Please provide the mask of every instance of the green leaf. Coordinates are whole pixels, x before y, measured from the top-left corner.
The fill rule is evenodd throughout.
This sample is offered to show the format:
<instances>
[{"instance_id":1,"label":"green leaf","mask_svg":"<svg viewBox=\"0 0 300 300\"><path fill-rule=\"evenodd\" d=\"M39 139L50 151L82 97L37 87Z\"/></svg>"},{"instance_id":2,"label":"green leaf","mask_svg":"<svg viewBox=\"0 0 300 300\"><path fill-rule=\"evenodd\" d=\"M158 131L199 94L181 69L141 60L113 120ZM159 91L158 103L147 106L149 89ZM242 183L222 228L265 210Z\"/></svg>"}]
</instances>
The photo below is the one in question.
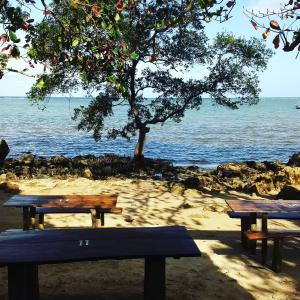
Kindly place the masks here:
<instances>
[{"instance_id":1,"label":"green leaf","mask_svg":"<svg viewBox=\"0 0 300 300\"><path fill-rule=\"evenodd\" d=\"M12 57L17 59L20 58L20 51L18 47L14 46L12 49L11 53Z\"/></svg>"},{"instance_id":2,"label":"green leaf","mask_svg":"<svg viewBox=\"0 0 300 300\"><path fill-rule=\"evenodd\" d=\"M102 29L106 29L107 28L107 24L103 21L102 20L101 25Z\"/></svg>"},{"instance_id":3,"label":"green leaf","mask_svg":"<svg viewBox=\"0 0 300 300\"><path fill-rule=\"evenodd\" d=\"M15 32L11 31L9 31L9 36L11 40L15 43L19 42L18 41L17 34L16 36Z\"/></svg>"},{"instance_id":4,"label":"green leaf","mask_svg":"<svg viewBox=\"0 0 300 300\"><path fill-rule=\"evenodd\" d=\"M80 40L77 39L73 40L72 45L72 47L76 47L79 43L79 41Z\"/></svg>"},{"instance_id":5,"label":"green leaf","mask_svg":"<svg viewBox=\"0 0 300 300\"><path fill-rule=\"evenodd\" d=\"M41 79L37 81L36 86L38 89L42 89L45 85L45 83L44 79Z\"/></svg>"},{"instance_id":6,"label":"green leaf","mask_svg":"<svg viewBox=\"0 0 300 300\"><path fill-rule=\"evenodd\" d=\"M36 52L33 48L29 48L27 52L28 57L32 59L34 59L36 54Z\"/></svg>"},{"instance_id":7,"label":"green leaf","mask_svg":"<svg viewBox=\"0 0 300 300\"><path fill-rule=\"evenodd\" d=\"M130 58L133 60L137 60L138 56L138 55L135 51L130 54Z\"/></svg>"},{"instance_id":8,"label":"green leaf","mask_svg":"<svg viewBox=\"0 0 300 300\"><path fill-rule=\"evenodd\" d=\"M121 18L118 12L115 16L115 21L118 22L119 22Z\"/></svg>"}]
</instances>

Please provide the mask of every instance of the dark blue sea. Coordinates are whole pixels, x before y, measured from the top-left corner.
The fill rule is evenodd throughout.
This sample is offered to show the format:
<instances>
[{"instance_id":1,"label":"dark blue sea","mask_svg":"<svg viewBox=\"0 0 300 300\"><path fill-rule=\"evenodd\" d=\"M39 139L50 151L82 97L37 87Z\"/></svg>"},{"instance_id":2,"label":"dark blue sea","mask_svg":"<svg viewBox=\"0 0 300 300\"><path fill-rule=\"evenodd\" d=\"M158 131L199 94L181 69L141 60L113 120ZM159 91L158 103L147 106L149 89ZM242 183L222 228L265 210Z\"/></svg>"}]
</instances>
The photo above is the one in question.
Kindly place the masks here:
<instances>
[{"instance_id":1,"label":"dark blue sea","mask_svg":"<svg viewBox=\"0 0 300 300\"><path fill-rule=\"evenodd\" d=\"M286 162L293 153L300 151L300 110L295 105L300 104L300 100L296 98L262 98L258 105L252 106L244 106L235 111L219 106L212 106L210 99L205 99L200 111L188 111L182 123L167 122L164 126L158 125L152 127L148 137L145 152L145 157L171 160L176 165L197 165L203 168L212 168L223 162L254 160L259 161L270 161L279 160ZM90 100L86 98L53 98L49 100L44 110L39 109L36 105L32 106L25 98L7 97L0 97L0 138L5 138L11 148L10 157L19 157L22 153L29 152L41 156L49 157L56 155L62 155L70 157L90 154L99 155L107 153L112 153L124 156L132 156L136 139L129 141L123 139L94 141L91 133L77 131L76 122L71 119L75 107L88 104ZM113 117L108 120L107 129L113 124L121 127L126 118L127 110L125 105Z\"/></svg>"}]
</instances>

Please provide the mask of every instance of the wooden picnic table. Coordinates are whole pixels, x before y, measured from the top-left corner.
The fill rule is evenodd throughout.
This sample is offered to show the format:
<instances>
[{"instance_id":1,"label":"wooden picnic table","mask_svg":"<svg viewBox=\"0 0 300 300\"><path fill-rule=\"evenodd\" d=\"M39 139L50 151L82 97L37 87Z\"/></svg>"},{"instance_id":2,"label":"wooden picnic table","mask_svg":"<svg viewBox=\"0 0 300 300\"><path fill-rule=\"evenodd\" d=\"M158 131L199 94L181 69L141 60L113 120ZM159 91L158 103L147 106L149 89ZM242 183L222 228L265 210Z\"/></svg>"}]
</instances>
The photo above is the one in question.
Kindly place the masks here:
<instances>
[{"instance_id":1,"label":"wooden picnic table","mask_svg":"<svg viewBox=\"0 0 300 300\"><path fill-rule=\"evenodd\" d=\"M45 264L100 260L113 259L145 259L144 300L165 300L165 258L170 257L176 258L185 257L198 257L202 254L184 226L171 226L169 227L126 228L79 229L46 230L42 231L32 230L28 231L8 232L0 234L0 265L8 265L8 300L39 300L38 265Z\"/></svg>"},{"instance_id":2,"label":"wooden picnic table","mask_svg":"<svg viewBox=\"0 0 300 300\"><path fill-rule=\"evenodd\" d=\"M23 208L23 229L26 230L35 228L35 216L42 208L43 212L49 213L57 211L63 213L74 213L91 212L92 220L92 225L94 228L98 227L100 223L104 225L104 213L109 213L120 212L120 209L116 208L118 194L100 194L98 195L15 195L2 205L6 207L19 207Z\"/></svg>"},{"instance_id":3,"label":"wooden picnic table","mask_svg":"<svg viewBox=\"0 0 300 300\"><path fill-rule=\"evenodd\" d=\"M241 224L241 234L242 244L244 248L247 248L247 238L244 233L245 231L249 230L254 232L257 231L257 217L260 213L261 221L261 233L268 233L268 214L276 213L280 213L283 220L286 214L287 219L292 212L294 216L300 214L300 200L226 200L227 204L232 211L238 213L250 213L249 218L243 218ZM266 262L267 252L267 239L262 239L262 262ZM251 240L250 245L250 249L253 254L256 252L256 240Z\"/></svg>"},{"instance_id":4,"label":"wooden picnic table","mask_svg":"<svg viewBox=\"0 0 300 300\"><path fill-rule=\"evenodd\" d=\"M300 213L300 200L226 200L227 205L231 208L232 211L237 212L261 213Z\"/></svg>"}]
</instances>

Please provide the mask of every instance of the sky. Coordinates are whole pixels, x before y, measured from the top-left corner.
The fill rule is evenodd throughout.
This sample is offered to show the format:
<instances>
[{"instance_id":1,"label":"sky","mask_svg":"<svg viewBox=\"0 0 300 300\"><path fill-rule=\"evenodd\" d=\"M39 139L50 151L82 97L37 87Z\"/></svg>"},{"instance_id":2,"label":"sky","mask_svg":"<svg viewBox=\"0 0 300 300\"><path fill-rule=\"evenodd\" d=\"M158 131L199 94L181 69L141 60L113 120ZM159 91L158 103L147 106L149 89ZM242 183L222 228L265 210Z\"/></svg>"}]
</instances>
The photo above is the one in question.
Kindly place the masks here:
<instances>
[{"instance_id":1,"label":"sky","mask_svg":"<svg viewBox=\"0 0 300 300\"><path fill-rule=\"evenodd\" d=\"M263 73L259 74L261 92L260 97L300 97L298 74L299 76L300 57L295 60L296 51L289 53L283 52L280 48L275 51L275 55L270 59L267 70ZM245 8L257 11L264 11L268 8L276 9L280 7L280 3L289 1L285 0L237 0L238 4L232 12L232 18L228 21L220 24L215 22L209 23L205 26L208 37L213 38L217 32L225 31L234 33L237 36L248 38L252 36L262 39L262 30L255 31L251 25L248 18L243 13ZM0 79L0 96L24 96L34 81L34 79L11 73ZM271 37L266 43L271 48L273 48ZM84 93L79 91L73 96L85 96ZM196 70L190 74L195 78ZM150 93L146 96L151 97ZM265 22L267 25L267 19Z\"/></svg>"}]
</instances>

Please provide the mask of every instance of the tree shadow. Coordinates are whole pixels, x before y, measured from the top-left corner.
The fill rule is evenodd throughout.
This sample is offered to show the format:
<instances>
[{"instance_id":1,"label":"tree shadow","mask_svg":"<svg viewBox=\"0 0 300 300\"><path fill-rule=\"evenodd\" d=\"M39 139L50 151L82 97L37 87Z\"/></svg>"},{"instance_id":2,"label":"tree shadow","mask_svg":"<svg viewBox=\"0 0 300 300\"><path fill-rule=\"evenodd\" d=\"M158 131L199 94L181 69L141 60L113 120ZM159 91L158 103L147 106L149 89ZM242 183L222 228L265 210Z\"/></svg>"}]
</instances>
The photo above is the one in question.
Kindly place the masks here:
<instances>
[{"instance_id":1,"label":"tree shadow","mask_svg":"<svg viewBox=\"0 0 300 300\"><path fill-rule=\"evenodd\" d=\"M96 181L87 181L84 186L79 185L76 180L63 182L59 181L50 186L38 186L36 190L43 194L61 194L61 190L66 194L90 194L119 192L118 206L123 208L123 215L111 215L106 216L107 226L132 227L182 225L190 229L192 235L203 254L202 258L188 258L177 260L167 259L167 299L175 300L184 299L256 299L260 293L263 300L273 296L284 299L282 295L287 295L287 299L296 299L295 295L299 295L299 260L297 256L299 245L297 240L288 240L284 249L284 258L283 273L275 274L268 268L263 267L259 261L259 255L252 256L240 248L239 220L230 219L225 213L228 209L224 199L250 199L250 195L232 194L200 193L196 190L186 189L174 193L167 184L163 185L159 182L136 180L124 181L124 180L101 183ZM102 261L100 262L41 266L41 299L50 300L68 299L73 300L81 299L96 300L116 299L117 300L142 299L143 289L143 261ZM46 227L85 226L90 227L90 216L72 214L63 216L54 215L46 218ZM1 204L9 198L11 194L0 194L0 213L1 219L0 226L1 230L12 228L21 228L21 209L1 208ZM4 299L6 285L4 285L6 270L0 269L0 300ZM281 222L277 220L272 220L273 226L282 226ZM33 186L25 187L24 190L35 191ZM219 218L224 222L217 231ZM290 225L295 223L284 223L286 227Z\"/></svg>"}]
</instances>

